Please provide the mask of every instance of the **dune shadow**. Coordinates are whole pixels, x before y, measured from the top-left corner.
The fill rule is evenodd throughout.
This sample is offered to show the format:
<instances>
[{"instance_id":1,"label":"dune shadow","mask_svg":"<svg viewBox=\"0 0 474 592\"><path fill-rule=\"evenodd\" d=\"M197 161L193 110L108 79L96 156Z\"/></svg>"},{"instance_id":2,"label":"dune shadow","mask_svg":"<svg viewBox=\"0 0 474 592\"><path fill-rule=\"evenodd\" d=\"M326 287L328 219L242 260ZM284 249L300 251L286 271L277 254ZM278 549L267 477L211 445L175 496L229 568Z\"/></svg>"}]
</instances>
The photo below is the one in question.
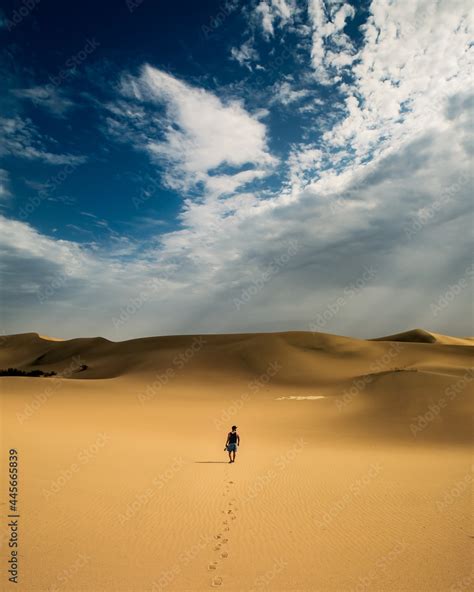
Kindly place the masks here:
<instances>
[{"instance_id":1,"label":"dune shadow","mask_svg":"<svg viewBox=\"0 0 474 592\"><path fill-rule=\"evenodd\" d=\"M228 464L228 461L194 461L196 465L197 464Z\"/></svg>"}]
</instances>

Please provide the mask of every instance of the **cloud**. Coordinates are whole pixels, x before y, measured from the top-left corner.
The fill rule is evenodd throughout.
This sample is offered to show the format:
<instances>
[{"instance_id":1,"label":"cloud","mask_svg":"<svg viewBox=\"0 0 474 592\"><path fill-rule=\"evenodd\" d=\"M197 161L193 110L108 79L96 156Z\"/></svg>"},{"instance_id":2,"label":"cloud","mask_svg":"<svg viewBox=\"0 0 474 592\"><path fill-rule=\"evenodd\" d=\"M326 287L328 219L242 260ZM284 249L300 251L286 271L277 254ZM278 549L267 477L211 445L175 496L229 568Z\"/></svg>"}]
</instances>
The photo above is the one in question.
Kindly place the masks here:
<instances>
[{"instance_id":1,"label":"cloud","mask_svg":"<svg viewBox=\"0 0 474 592\"><path fill-rule=\"evenodd\" d=\"M63 95L60 91L54 88L50 85L44 86L37 86L29 88L19 89L12 89L12 94L21 99L29 100L34 104L48 110L53 114L60 117L64 115L67 111L73 107L74 103Z\"/></svg>"},{"instance_id":2,"label":"cloud","mask_svg":"<svg viewBox=\"0 0 474 592\"><path fill-rule=\"evenodd\" d=\"M296 90L289 81L284 80L274 85L272 89L272 94L271 103L277 103L286 106L300 101L305 98L309 97L312 92L308 89L302 89Z\"/></svg>"},{"instance_id":3,"label":"cloud","mask_svg":"<svg viewBox=\"0 0 474 592\"><path fill-rule=\"evenodd\" d=\"M442 332L469 333L470 289L461 292L453 305L434 317L429 305L464 276L471 262L470 234L472 132L464 127L472 112L472 102L464 95L448 101L444 114L444 128L419 134L398 151L344 174L342 179L331 170L316 183L297 191L290 200L283 192L272 200L262 200L250 193L237 194L223 202L188 203L183 215L183 229L162 235L159 244L145 245L123 260L119 248L97 252L66 241L54 241L25 224L1 219L1 236L7 255L4 265L10 286L4 305L9 312L17 309L19 291L22 305L28 312L14 325L15 330L48 329L53 322L62 327L62 337L97 332L115 339L151 334L259 330L308 329L313 326L322 331L369 336L420 325ZM160 288L149 293L130 321L117 328L113 321L125 306L141 295L148 280L158 279ZM71 280L63 284L48 301L41 304L38 299L53 279L72 267ZM26 263L33 259L41 263L39 275ZM79 311L83 318L80 328L76 321ZM291 245L298 245L289 256Z\"/></svg>"},{"instance_id":4,"label":"cloud","mask_svg":"<svg viewBox=\"0 0 474 592\"><path fill-rule=\"evenodd\" d=\"M331 4L326 8L324 0L308 0L308 13L312 31L311 63L316 73L317 79L324 84L329 84L339 80L338 75L342 69L352 64L355 52L349 37L343 33L346 22L354 17L355 11L351 4L338 2Z\"/></svg>"},{"instance_id":5,"label":"cloud","mask_svg":"<svg viewBox=\"0 0 474 592\"><path fill-rule=\"evenodd\" d=\"M259 60L259 55L253 44L253 40L251 38L245 42L238 48L234 47L231 48L231 57L241 65L246 67L250 70L252 70L251 63Z\"/></svg>"},{"instance_id":6,"label":"cloud","mask_svg":"<svg viewBox=\"0 0 474 592\"><path fill-rule=\"evenodd\" d=\"M264 36L268 39L274 36L274 31L276 25L282 27L291 21L296 10L295 1L277 0L263 0L258 3L253 13L253 18L258 22L262 29Z\"/></svg>"},{"instance_id":7,"label":"cloud","mask_svg":"<svg viewBox=\"0 0 474 592\"><path fill-rule=\"evenodd\" d=\"M11 193L9 187L9 172L4 169L0 169L0 201L4 201L5 200L11 196Z\"/></svg>"},{"instance_id":8,"label":"cloud","mask_svg":"<svg viewBox=\"0 0 474 592\"><path fill-rule=\"evenodd\" d=\"M371 6L371 13L364 27L365 42L357 57L357 61L352 69L354 83L346 88L346 117L325 134L325 140L332 149L350 145L359 161L365 158L374 151L380 152L385 148L396 150L409 138L425 129L444 126L442 110L447 98L463 91L469 85L472 54L470 43L472 28L467 3L457 2L456 6L422 1L410 3L409 7L403 3L390 3L386 0L374 0Z\"/></svg>"},{"instance_id":9,"label":"cloud","mask_svg":"<svg viewBox=\"0 0 474 592\"><path fill-rule=\"evenodd\" d=\"M265 106L271 112L264 124L256 111L262 105L223 98L224 94L193 85L152 66L145 66L138 76L125 76L117 99L107 105L109 135L144 151L163 174L164 182L184 199L174 231L157 231L156 237L138 244L112 233L108 245L89 247L44 236L29 225L2 218L7 284L4 306L12 320L5 330L40 330L48 335L52 322L62 327L65 337L99 332L114 339L151 334L302 329L368 336L393 333L417 325L441 332L468 334L472 310L470 289L461 290L454 303L434 317L430 305L464 277L471 262L472 200L473 98L469 92L471 65L471 26L467 2L435 3L422 0L409 3L374 0L356 41L347 37L345 25L354 17L354 8L346 2L310 2L307 12L283 11L290 3L260 2L259 23L270 44L279 47L293 24L298 25L299 52L290 52L300 70L270 80ZM125 307L133 308L147 282L157 279L160 287L147 295L128 323L117 326L113 321ZM78 258L82 263L48 301L39 303L38 296ZM298 123L303 129L303 138L284 142L279 163L269 148L270 131L295 137ZM286 106L293 119L287 128L272 128L276 104ZM16 126L14 136L26 135L25 145L35 147L32 123L27 121ZM294 124L302 101L319 107ZM36 150L46 152L42 137ZM246 97L255 92L251 80Z\"/></svg>"},{"instance_id":10,"label":"cloud","mask_svg":"<svg viewBox=\"0 0 474 592\"><path fill-rule=\"evenodd\" d=\"M122 85L122 93L130 102L111 106L114 117L109 118L109 129L132 141L136 146L145 150L151 158L165 167L165 183L171 188L187 190L200 184L214 189L221 183L234 188L262 176L262 171L269 170L277 161L268 151L266 127L259 119L246 111L241 103L235 100L224 102L214 94L202 88L195 87L161 70L148 65L143 67L140 76L125 78ZM220 172L223 167L234 169Z\"/></svg>"},{"instance_id":11,"label":"cloud","mask_svg":"<svg viewBox=\"0 0 474 592\"><path fill-rule=\"evenodd\" d=\"M45 140L37 130L31 120L27 118L23 119L17 116L13 117L0 117L0 156L8 154L14 156L31 160L40 160L46 163L56 165L79 164L84 163L87 157L75 155L51 153L45 146Z\"/></svg>"}]
</instances>

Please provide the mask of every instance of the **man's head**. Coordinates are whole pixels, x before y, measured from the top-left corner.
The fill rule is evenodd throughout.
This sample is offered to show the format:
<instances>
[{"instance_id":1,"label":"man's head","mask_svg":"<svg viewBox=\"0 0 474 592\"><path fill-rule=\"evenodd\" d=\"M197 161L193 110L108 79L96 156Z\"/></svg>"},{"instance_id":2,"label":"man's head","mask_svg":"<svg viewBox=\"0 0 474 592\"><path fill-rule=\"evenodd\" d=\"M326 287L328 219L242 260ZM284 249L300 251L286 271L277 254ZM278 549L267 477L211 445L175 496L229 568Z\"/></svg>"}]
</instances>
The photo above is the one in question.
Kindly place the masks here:
<instances>
[{"instance_id":1,"label":"man's head","mask_svg":"<svg viewBox=\"0 0 474 592\"><path fill-rule=\"evenodd\" d=\"M237 429L237 425L236 427L235 425L231 427L231 430L234 431Z\"/></svg>"}]
</instances>

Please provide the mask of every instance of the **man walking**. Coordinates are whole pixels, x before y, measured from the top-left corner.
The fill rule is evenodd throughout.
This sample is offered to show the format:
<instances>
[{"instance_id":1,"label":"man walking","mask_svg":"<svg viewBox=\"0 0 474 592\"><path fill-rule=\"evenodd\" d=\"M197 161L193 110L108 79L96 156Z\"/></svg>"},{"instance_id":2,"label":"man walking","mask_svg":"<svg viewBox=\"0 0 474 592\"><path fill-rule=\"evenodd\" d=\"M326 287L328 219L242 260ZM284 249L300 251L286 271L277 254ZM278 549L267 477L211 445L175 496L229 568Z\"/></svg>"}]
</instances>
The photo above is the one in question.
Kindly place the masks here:
<instances>
[{"instance_id":1,"label":"man walking","mask_svg":"<svg viewBox=\"0 0 474 592\"><path fill-rule=\"evenodd\" d=\"M232 426L231 430L232 431L228 433L227 438L225 449L229 454L229 463L235 462L235 458L238 447L240 444L240 437L236 431L238 426Z\"/></svg>"}]
</instances>

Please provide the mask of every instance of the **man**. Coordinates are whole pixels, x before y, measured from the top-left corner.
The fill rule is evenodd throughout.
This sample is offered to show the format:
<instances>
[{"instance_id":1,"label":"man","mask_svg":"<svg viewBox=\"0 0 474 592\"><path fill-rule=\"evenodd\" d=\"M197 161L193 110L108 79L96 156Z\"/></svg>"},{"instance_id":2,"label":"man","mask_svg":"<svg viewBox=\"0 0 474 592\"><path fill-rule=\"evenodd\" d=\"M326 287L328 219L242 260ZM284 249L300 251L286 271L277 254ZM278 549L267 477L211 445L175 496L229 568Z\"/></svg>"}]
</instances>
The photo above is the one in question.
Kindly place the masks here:
<instances>
[{"instance_id":1,"label":"man","mask_svg":"<svg viewBox=\"0 0 474 592\"><path fill-rule=\"evenodd\" d=\"M228 433L225 448L224 450L228 451L229 455L229 463L235 462L235 457L237 449L240 444L240 437L236 431L238 426L232 426L231 430L232 431Z\"/></svg>"}]
</instances>

